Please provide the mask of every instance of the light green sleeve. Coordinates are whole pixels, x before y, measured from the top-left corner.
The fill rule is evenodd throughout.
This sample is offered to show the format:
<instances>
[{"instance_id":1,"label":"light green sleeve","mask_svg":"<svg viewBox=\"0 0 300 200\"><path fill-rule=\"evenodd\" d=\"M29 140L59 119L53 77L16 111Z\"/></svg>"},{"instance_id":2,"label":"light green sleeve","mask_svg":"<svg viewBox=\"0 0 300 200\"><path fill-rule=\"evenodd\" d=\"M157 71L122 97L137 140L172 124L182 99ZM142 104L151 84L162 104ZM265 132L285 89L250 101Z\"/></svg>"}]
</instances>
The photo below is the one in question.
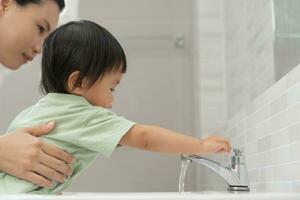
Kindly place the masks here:
<instances>
[{"instance_id":1,"label":"light green sleeve","mask_svg":"<svg viewBox=\"0 0 300 200\"><path fill-rule=\"evenodd\" d=\"M109 157L116 148L119 143L121 139L136 123L119 116L107 109L102 108L93 115L86 120L86 126L82 128L81 134L78 139L79 145L90 150L98 152L104 156Z\"/></svg>"}]
</instances>

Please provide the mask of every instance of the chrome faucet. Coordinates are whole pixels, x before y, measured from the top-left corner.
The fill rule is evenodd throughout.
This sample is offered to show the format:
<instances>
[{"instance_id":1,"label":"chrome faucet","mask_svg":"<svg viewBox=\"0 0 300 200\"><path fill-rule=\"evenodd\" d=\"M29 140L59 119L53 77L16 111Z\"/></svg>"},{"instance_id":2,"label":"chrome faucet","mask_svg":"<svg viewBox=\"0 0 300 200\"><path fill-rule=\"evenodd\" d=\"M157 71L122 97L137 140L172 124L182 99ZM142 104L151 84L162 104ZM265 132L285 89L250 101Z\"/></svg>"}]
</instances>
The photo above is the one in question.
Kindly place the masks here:
<instances>
[{"instance_id":1,"label":"chrome faucet","mask_svg":"<svg viewBox=\"0 0 300 200\"><path fill-rule=\"evenodd\" d=\"M245 163L245 159L241 150L237 149L233 149L233 155L231 158L231 165L229 166L225 166L217 162L195 155L182 155L182 161L185 162L189 163L193 161L200 164L205 166L212 170L216 173L223 178L228 185L228 191L250 191L248 178L247 171Z\"/></svg>"}]
</instances>

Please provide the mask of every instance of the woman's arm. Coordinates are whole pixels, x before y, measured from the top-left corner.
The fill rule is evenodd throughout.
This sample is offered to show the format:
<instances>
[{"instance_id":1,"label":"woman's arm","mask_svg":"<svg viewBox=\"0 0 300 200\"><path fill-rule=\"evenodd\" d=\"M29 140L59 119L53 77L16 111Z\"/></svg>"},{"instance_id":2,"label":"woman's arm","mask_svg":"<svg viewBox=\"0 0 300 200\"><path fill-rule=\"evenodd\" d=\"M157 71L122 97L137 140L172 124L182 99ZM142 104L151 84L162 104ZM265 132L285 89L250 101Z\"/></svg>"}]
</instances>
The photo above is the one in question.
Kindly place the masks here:
<instances>
[{"instance_id":1,"label":"woman's arm","mask_svg":"<svg viewBox=\"0 0 300 200\"><path fill-rule=\"evenodd\" d=\"M20 129L12 133L0 136L0 171L4 172L22 179L27 180L39 186L45 187L51 186L52 181L64 182L66 176L71 175L71 169L68 165L73 161L73 157L64 151L53 145L45 142L36 136L40 136L49 133L54 127L54 123L51 123L43 125Z\"/></svg>"},{"instance_id":2,"label":"woman's arm","mask_svg":"<svg viewBox=\"0 0 300 200\"><path fill-rule=\"evenodd\" d=\"M141 125L137 124L128 131L123 137L120 142L121 145L157 152L175 154L194 154L201 155L213 153L230 152L231 148L229 140L223 137L217 136L210 136L204 139L200 139L195 137L188 136L163 128L155 126Z\"/></svg>"}]
</instances>

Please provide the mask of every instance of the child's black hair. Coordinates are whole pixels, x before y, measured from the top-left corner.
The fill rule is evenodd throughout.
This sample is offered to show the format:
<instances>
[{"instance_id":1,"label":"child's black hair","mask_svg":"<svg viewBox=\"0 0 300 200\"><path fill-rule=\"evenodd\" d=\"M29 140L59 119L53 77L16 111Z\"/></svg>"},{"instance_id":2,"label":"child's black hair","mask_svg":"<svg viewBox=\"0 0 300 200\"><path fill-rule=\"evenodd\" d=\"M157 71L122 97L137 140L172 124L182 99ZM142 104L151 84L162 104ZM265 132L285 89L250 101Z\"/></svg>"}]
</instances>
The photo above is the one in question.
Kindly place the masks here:
<instances>
[{"instance_id":1,"label":"child's black hair","mask_svg":"<svg viewBox=\"0 0 300 200\"><path fill-rule=\"evenodd\" d=\"M21 6L25 6L30 3L32 3L39 4L43 2L43 0L16 0L17 4ZM63 0L53 0L59 7L60 11L62 11L65 7L65 1Z\"/></svg>"},{"instance_id":2,"label":"child's black hair","mask_svg":"<svg viewBox=\"0 0 300 200\"><path fill-rule=\"evenodd\" d=\"M92 86L99 78L102 78L105 73L120 69L125 74L127 66L125 54L120 44L111 33L99 25L93 22L85 20L81 20L68 23L59 27L47 37L43 46L42 69L41 89L43 93L68 93L67 88L68 77L75 71L79 71L79 75L74 87L79 86L85 77L88 81L88 87Z\"/></svg>"}]
</instances>

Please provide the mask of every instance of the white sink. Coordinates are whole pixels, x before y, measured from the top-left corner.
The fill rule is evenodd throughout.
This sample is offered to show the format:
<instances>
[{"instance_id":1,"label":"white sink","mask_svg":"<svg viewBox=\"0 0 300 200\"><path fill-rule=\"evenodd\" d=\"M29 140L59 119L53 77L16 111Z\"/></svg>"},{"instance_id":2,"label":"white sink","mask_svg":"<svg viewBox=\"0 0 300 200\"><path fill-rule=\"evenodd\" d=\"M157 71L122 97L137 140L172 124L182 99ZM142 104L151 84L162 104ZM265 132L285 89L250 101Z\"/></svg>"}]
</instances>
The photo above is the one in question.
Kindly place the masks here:
<instances>
[{"instance_id":1,"label":"white sink","mask_svg":"<svg viewBox=\"0 0 300 200\"><path fill-rule=\"evenodd\" d=\"M40 199L47 200L300 200L300 193L270 193L266 192L258 193L253 192L245 193L233 193L221 192L207 191L205 192L185 192L181 194L176 192L163 192L141 193L65 193L62 195L49 196L31 195L14 195L0 196L0 200L42 200Z\"/></svg>"}]
</instances>

